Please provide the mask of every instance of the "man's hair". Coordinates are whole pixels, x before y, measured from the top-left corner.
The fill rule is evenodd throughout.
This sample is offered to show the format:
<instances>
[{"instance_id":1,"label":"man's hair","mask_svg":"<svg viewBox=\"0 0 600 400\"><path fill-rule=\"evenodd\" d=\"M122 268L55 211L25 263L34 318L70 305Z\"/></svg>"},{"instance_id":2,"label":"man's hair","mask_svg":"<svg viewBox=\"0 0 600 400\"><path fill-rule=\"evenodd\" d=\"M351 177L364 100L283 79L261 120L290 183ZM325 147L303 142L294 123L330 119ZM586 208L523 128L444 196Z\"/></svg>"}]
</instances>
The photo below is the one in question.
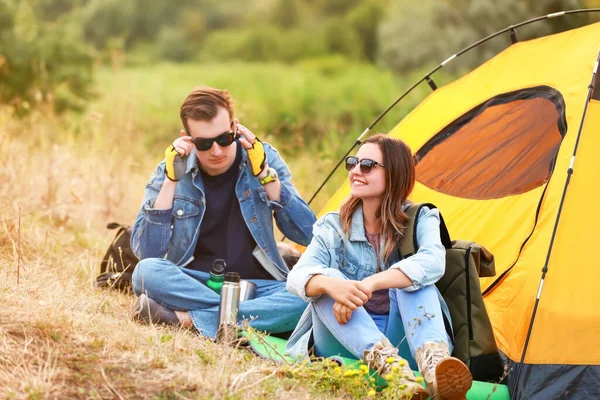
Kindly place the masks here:
<instances>
[{"instance_id":1,"label":"man's hair","mask_svg":"<svg viewBox=\"0 0 600 400\"><path fill-rule=\"evenodd\" d=\"M190 134L188 123L188 118L199 121L210 121L216 117L221 108L226 110L229 114L230 120L233 120L233 102L227 90L221 90L205 86L196 88L187 96L182 105L180 111L180 117L185 130Z\"/></svg>"}]
</instances>

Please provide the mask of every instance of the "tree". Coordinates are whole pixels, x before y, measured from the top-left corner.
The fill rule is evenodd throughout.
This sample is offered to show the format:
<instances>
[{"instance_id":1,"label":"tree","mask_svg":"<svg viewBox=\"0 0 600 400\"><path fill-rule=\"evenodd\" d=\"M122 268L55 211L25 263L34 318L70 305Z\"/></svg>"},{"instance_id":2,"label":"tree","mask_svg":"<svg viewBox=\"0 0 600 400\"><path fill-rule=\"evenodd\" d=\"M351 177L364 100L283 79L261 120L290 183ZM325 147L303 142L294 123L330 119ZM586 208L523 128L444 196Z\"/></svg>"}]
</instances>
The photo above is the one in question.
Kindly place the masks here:
<instances>
[{"instance_id":1,"label":"tree","mask_svg":"<svg viewBox=\"0 0 600 400\"><path fill-rule=\"evenodd\" d=\"M68 109L81 110L92 94L91 90L94 56L94 51L82 41L79 19L76 8L67 14L61 14L49 23L36 13L38 2L33 0L0 0L0 28L0 102L11 104L22 114L37 104L51 104L59 113ZM46 6L50 5L50 0L43 0Z\"/></svg>"},{"instance_id":2,"label":"tree","mask_svg":"<svg viewBox=\"0 0 600 400\"><path fill-rule=\"evenodd\" d=\"M558 11L585 7L584 0L507 0L500 2L489 0L409 0L396 3L380 26L379 35L380 50L379 57L380 61L397 72L403 73L432 63L436 64L473 43L499 30L532 18ZM580 16L568 16L561 18L546 20L518 29L518 36L520 40L536 37L582 25L589 18ZM508 35L490 41L461 56L461 67L472 67L478 65L510 44ZM458 64L454 63L448 66L453 69Z\"/></svg>"}]
</instances>

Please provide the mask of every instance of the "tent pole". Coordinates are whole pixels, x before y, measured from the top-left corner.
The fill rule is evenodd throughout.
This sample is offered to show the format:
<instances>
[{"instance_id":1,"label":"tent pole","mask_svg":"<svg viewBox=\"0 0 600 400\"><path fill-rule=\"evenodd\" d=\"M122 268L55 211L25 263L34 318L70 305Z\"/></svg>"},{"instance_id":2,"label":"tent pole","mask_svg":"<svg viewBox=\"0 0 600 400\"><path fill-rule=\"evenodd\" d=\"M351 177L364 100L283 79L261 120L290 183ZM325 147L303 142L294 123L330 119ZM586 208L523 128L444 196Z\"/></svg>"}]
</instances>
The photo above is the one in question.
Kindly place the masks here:
<instances>
[{"instance_id":1,"label":"tent pole","mask_svg":"<svg viewBox=\"0 0 600 400\"><path fill-rule=\"evenodd\" d=\"M459 56L472 49L490 40L495 37L507 32L515 32L516 28L542 20L554 18L570 14L600 12L600 8L592 8L588 9L579 9L559 12L539 17L534 18L506 28L490 35L478 41L449 57L437 66L427 73L418 81L414 84L377 117L375 121L358 137L352 146L338 162L324 181L315 192L308 203L310 205L314 199L320 192L325 185L341 164L345 158L355 147L361 143L361 139L391 110L420 84L425 81L429 83L433 90L435 90L431 84L431 75Z\"/></svg>"},{"instance_id":2,"label":"tent pole","mask_svg":"<svg viewBox=\"0 0 600 400\"><path fill-rule=\"evenodd\" d=\"M593 92L600 59L600 50L593 69L590 85L588 87L588 91L573 152L570 164L567 171L567 175L562 194L547 254L544 265L542 269L542 274L534 306L532 313L524 346L520 360L517 366L517 373L516 378L511 395L511 399L516 399L517 392L522 368L530 339L541 295L546 274L547 274L549 261L552 251L567 191L571 177L574 171L574 165L577 151L583 127L587 113L587 109Z\"/></svg>"},{"instance_id":3,"label":"tent pole","mask_svg":"<svg viewBox=\"0 0 600 400\"><path fill-rule=\"evenodd\" d=\"M542 20L559 17L569 14L596 12L600 12L600 8L592 8L588 9L581 9L558 12L539 17L534 18L506 28L490 35L478 41L449 57L436 67L426 74L406 91L385 110L381 113L371 125L363 131L361 135L357 138L352 146L338 162L323 182L308 201L309 206L345 159L355 147L361 143L361 139L392 109L421 83L425 81L431 81L431 75L459 56L472 49L490 40L495 37L507 32L515 32L516 28ZM284 235L280 241L284 241L287 237Z\"/></svg>"},{"instance_id":4,"label":"tent pole","mask_svg":"<svg viewBox=\"0 0 600 400\"><path fill-rule=\"evenodd\" d=\"M516 44L518 41L518 39L516 33L516 29L512 28L510 31L510 36L511 42L512 44Z\"/></svg>"}]
</instances>

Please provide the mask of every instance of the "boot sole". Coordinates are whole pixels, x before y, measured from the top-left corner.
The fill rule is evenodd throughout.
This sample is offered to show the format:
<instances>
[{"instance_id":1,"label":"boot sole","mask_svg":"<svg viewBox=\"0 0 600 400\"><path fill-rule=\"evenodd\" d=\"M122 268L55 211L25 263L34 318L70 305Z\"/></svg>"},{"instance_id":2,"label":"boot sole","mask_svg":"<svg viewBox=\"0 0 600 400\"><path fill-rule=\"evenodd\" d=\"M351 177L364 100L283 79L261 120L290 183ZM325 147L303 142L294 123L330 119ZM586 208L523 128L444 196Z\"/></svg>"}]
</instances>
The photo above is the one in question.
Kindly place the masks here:
<instances>
[{"instance_id":1,"label":"boot sole","mask_svg":"<svg viewBox=\"0 0 600 400\"><path fill-rule=\"evenodd\" d=\"M436 368L436 378L438 393L444 400L462 400L466 398L466 394L472 385L472 376L467 366L459 360L453 357L441 361Z\"/></svg>"}]
</instances>

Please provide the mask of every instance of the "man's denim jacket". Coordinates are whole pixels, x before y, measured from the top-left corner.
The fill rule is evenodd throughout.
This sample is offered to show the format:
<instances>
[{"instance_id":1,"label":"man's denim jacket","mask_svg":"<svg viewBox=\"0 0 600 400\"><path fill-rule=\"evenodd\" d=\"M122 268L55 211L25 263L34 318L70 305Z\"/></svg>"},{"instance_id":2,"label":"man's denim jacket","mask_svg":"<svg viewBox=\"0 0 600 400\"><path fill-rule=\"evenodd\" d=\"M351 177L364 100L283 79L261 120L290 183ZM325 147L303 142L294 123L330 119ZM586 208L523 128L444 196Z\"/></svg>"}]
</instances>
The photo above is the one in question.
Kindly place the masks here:
<instances>
[{"instance_id":1,"label":"man's denim jacket","mask_svg":"<svg viewBox=\"0 0 600 400\"><path fill-rule=\"evenodd\" d=\"M308 281L316 274L328 275L328 270L335 269L340 271L350 280L361 280L376 273L377 261L374 249L365 236L362 208L359 206L353 214L349 237L346 237L342 229L338 212L327 213L314 224L312 241L288 277L287 290L309 302L315 301L318 297L307 297L305 287ZM414 284L402 290L414 291L435 283L442 277L445 271L445 249L441 242L439 225L440 221L438 210L423 207L419 215L415 240L418 246L418 252L400 261L398 253L393 254L387 265L380 265L380 270L391 268L398 268L412 280ZM312 327L311 307L307 307L289 341L287 348L291 355L307 355L308 344ZM450 315L440 294L440 299L444 313ZM383 250L383 239L379 248ZM408 202L403 208L408 209Z\"/></svg>"},{"instance_id":2,"label":"man's denim jacket","mask_svg":"<svg viewBox=\"0 0 600 400\"><path fill-rule=\"evenodd\" d=\"M154 209L154 204L165 178L165 160L161 162L146 185L145 197L133 228L131 243L132 250L139 259L152 258L165 258L180 266L185 266L192 261L205 209L205 201L204 188L197 158L193 152L187 159L186 173L177 186L172 209ZM299 195L290 180L290 171L276 150L268 144L264 143L268 164L277 171L281 185L280 201L269 201L266 192L247 164L247 152L243 149L235 191L246 224L257 244L254 254L269 273L277 280L285 280L289 271L278 251L273 230L273 213L279 230L291 240L306 246L312 238L312 226L317 218L306 203Z\"/></svg>"}]
</instances>

